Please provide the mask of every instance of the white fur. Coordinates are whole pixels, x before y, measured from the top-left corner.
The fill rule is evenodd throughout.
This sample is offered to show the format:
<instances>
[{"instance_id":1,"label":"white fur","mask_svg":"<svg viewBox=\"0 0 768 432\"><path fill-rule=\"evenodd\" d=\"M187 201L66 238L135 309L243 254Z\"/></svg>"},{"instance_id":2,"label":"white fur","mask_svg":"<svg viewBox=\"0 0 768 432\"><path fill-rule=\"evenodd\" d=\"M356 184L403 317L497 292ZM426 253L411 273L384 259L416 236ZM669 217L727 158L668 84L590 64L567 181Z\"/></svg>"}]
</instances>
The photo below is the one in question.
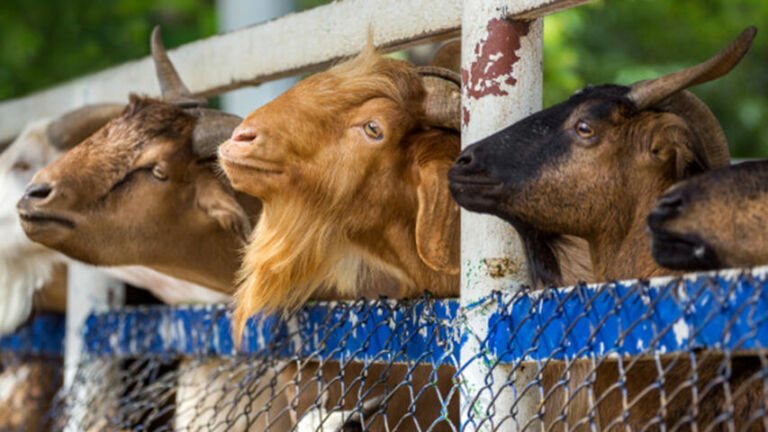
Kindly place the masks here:
<instances>
[{"instance_id":1,"label":"white fur","mask_svg":"<svg viewBox=\"0 0 768 432\"><path fill-rule=\"evenodd\" d=\"M0 334L5 334L13 331L27 319L31 310L34 293L50 280L53 266L62 259L61 255L28 240L21 227L15 207L29 181L36 172L57 158L61 153L50 146L44 132L49 120L39 120L28 125L19 136L0 156L0 235L3 239L0 243L0 328ZM26 164L29 168L25 170L13 168L15 164Z\"/></svg>"},{"instance_id":2,"label":"white fur","mask_svg":"<svg viewBox=\"0 0 768 432\"><path fill-rule=\"evenodd\" d=\"M5 372L0 375L0 401L6 403L13 395L14 390L18 387L25 385L29 376L31 371L29 366L21 363L19 366L10 368Z\"/></svg>"},{"instance_id":3,"label":"white fur","mask_svg":"<svg viewBox=\"0 0 768 432\"><path fill-rule=\"evenodd\" d=\"M296 432L336 432L340 431L350 413L339 411L329 413L324 407L319 407L307 411L298 423L296 427Z\"/></svg>"}]
</instances>

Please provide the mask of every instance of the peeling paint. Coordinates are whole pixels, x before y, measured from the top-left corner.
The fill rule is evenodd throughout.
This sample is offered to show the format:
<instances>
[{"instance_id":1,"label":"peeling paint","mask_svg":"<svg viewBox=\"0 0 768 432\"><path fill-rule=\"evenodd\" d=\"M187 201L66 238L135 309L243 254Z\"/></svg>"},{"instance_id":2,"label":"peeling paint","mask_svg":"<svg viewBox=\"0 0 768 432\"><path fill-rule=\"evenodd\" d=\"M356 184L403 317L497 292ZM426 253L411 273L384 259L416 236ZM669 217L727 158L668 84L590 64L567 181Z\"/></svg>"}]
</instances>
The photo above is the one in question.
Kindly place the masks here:
<instances>
[{"instance_id":1,"label":"peeling paint","mask_svg":"<svg viewBox=\"0 0 768 432\"><path fill-rule=\"evenodd\" d=\"M498 18L494 18L489 21L486 28L488 34L487 38L476 44L474 50L475 60L471 63L470 70L462 69L462 79L466 87L466 97L477 99L489 95L503 96L509 94L501 85L514 86L517 82L514 73L514 65L521 59L516 53L521 47L521 38L529 34L530 26L530 21L515 21ZM465 112L465 124L468 120L468 116Z\"/></svg>"}]
</instances>

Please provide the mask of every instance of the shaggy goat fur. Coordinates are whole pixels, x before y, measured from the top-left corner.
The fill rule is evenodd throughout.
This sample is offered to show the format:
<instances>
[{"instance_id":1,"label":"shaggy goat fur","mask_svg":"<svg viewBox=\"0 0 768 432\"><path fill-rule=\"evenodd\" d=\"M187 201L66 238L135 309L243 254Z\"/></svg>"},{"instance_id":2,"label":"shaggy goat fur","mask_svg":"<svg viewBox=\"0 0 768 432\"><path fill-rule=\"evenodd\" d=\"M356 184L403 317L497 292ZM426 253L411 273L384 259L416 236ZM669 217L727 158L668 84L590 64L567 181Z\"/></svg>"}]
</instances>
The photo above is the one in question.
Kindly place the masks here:
<instances>
[{"instance_id":1,"label":"shaggy goat fur","mask_svg":"<svg viewBox=\"0 0 768 432\"><path fill-rule=\"evenodd\" d=\"M380 56L370 46L354 59L306 79L274 101L251 114L235 132L252 125L269 138L264 151L274 153L285 162L290 182L275 194L253 193L264 201L263 215L252 235L240 270L234 321L236 334L240 334L247 318L256 312L295 309L310 299L346 299L392 293L400 297L416 295L420 290L428 289L438 296L458 295L458 208L449 198L445 174L459 150L459 138L456 132L428 127L424 109L425 87L416 69L409 63ZM390 127L382 143L356 143L355 119L377 118ZM236 145L231 140L220 149L223 166L235 188L250 193L251 173L240 171L236 164L227 164L226 151ZM396 280L400 288L395 291L370 286L371 274L384 274ZM434 259L427 250L444 250L449 259Z\"/></svg>"}]
</instances>

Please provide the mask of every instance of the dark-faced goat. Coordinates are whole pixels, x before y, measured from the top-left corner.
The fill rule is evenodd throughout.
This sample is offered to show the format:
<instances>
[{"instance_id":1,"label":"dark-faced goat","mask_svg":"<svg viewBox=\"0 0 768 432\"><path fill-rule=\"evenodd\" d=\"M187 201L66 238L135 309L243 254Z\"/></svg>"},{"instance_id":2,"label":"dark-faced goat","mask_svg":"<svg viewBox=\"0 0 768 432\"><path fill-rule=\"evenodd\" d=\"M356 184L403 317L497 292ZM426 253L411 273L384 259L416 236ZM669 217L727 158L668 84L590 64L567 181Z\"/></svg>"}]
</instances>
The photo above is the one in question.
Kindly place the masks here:
<instances>
[{"instance_id":1,"label":"dark-faced goat","mask_svg":"<svg viewBox=\"0 0 768 432\"><path fill-rule=\"evenodd\" d=\"M671 185L690 176L729 164L729 153L724 133L711 111L685 88L719 78L729 72L742 58L750 46L757 29L749 28L724 50L703 63L669 75L625 86L607 84L583 89L568 100L526 118L464 149L449 173L452 195L466 209L497 215L514 225L524 240L534 279L556 279L560 269L552 249L564 233L585 238L589 243L594 273L598 280L650 277L670 273L652 260L645 218L660 195ZM726 385L704 388L717 377L723 358L712 354L693 366L688 358L672 357L663 361L666 370L660 375L652 361L635 361L622 386L616 385L620 375L614 361L601 362L594 385L601 428L628 425L639 430L659 420L656 413L663 413L662 421L671 426L691 415L687 421L708 427L724 409ZM737 428L746 425L761 396L746 391L732 401ZM735 386L742 373L751 373L750 368L740 368L734 358L733 370L740 369L729 382ZM568 416L578 419L585 411L571 405ZM622 401L624 391L630 405Z\"/></svg>"},{"instance_id":2,"label":"dark-faced goat","mask_svg":"<svg viewBox=\"0 0 768 432\"><path fill-rule=\"evenodd\" d=\"M648 225L652 234L651 251L655 260L664 267L679 270L710 270L733 267L744 267L768 264L768 161L754 161L721 168L692 178L674 186L660 198L648 218Z\"/></svg>"}]
</instances>

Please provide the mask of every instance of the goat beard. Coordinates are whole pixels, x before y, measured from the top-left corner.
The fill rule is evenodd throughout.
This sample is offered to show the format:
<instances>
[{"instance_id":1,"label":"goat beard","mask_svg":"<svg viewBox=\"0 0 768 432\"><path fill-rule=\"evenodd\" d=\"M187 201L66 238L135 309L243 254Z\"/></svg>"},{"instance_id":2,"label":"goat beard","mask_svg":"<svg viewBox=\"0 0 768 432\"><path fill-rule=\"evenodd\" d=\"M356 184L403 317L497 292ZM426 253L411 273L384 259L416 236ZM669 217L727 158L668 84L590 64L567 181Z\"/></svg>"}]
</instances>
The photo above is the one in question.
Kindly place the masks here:
<instances>
[{"instance_id":1,"label":"goat beard","mask_svg":"<svg viewBox=\"0 0 768 432\"><path fill-rule=\"evenodd\" d=\"M356 298L357 287L372 278L372 271L360 253L356 253L337 217L329 217L307 208L307 204L295 200L276 203L265 203L261 217L246 248L241 268L239 272L233 320L235 343L240 344L247 319L258 313L294 312L312 298L324 297L331 293L340 298Z\"/></svg>"}]
</instances>

